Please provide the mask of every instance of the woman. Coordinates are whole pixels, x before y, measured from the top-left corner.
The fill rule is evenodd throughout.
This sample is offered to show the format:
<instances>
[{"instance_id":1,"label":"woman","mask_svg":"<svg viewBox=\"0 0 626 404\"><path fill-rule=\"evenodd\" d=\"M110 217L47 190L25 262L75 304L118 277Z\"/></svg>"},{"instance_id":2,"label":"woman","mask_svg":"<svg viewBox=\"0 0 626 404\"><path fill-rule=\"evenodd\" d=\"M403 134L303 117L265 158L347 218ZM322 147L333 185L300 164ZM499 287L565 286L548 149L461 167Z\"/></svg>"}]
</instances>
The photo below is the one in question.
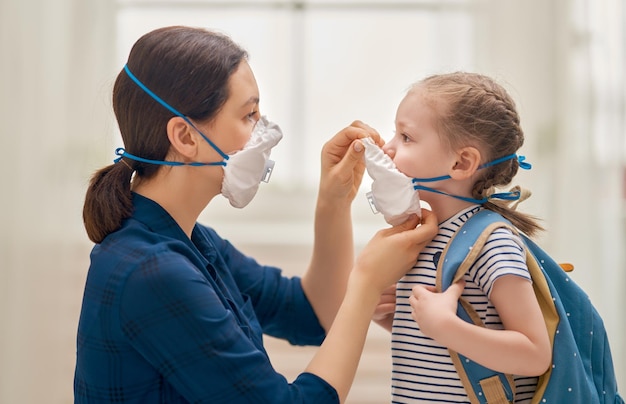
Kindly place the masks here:
<instances>
[{"instance_id":1,"label":"woman","mask_svg":"<svg viewBox=\"0 0 626 404\"><path fill-rule=\"evenodd\" d=\"M316 212L314 249L310 266L302 278L285 278L277 268L263 266L240 252L210 228L196 223L199 213L221 192L235 207L243 207L254 196L272 146L282 137L277 127L261 117L259 110L259 91L245 52L225 36L197 28L171 27L151 31L137 41L113 88L113 104L124 143L115 163L95 173L85 197L84 220L89 237L94 243L78 330L74 392L76 402L211 403L330 403L344 402L353 379L369 325L380 298L381 291L399 279L437 229L436 218L425 211L421 227L416 216L399 226L379 231L354 261L349 208L363 176L362 145L358 139L370 136L380 142L377 132L357 121L334 136L322 149L322 171ZM322 344L304 372L291 383L273 369L262 342L263 333L286 339L293 344ZM386 271L375 271L385 263Z\"/></svg>"}]
</instances>

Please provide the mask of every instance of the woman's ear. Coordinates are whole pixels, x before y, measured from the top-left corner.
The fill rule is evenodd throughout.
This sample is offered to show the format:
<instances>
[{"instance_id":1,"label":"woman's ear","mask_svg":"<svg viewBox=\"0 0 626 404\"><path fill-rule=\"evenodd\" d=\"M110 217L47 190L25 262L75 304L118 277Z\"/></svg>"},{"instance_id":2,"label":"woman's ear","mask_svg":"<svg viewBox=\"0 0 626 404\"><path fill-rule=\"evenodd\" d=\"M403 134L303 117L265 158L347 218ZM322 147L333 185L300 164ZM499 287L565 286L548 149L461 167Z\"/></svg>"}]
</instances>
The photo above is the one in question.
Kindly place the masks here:
<instances>
[{"instance_id":1,"label":"woman's ear","mask_svg":"<svg viewBox=\"0 0 626 404\"><path fill-rule=\"evenodd\" d=\"M449 176L456 180L461 180L469 178L479 169L481 159L481 155L478 149L474 147L469 146L460 149L456 154L456 159L454 167L451 168Z\"/></svg>"},{"instance_id":2,"label":"woman's ear","mask_svg":"<svg viewBox=\"0 0 626 404\"><path fill-rule=\"evenodd\" d=\"M181 117L176 116L170 119L167 124L167 135L174 151L179 154L185 159L194 160L198 152L198 142L193 129L187 121Z\"/></svg>"}]
</instances>

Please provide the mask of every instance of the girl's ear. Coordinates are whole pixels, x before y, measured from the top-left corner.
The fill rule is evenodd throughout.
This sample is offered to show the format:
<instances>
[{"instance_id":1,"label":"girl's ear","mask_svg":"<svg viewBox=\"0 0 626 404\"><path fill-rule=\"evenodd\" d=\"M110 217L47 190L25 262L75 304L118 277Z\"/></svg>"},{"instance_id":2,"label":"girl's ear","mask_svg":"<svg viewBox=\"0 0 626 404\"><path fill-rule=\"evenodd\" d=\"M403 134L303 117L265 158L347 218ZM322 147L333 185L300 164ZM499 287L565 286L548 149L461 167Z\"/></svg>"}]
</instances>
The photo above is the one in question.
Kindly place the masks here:
<instances>
[{"instance_id":1,"label":"girl's ear","mask_svg":"<svg viewBox=\"0 0 626 404\"><path fill-rule=\"evenodd\" d=\"M170 119L167 124L167 135L174 151L178 154L182 156L184 160L194 160L198 152L198 141L194 133L193 127L181 117L176 116Z\"/></svg>"},{"instance_id":2,"label":"girl's ear","mask_svg":"<svg viewBox=\"0 0 626 404\"><path fill-rule=\"evenodd\" d=\"M478 149L474 147L469 146L460 149L456 154L456 159L454 167L451 168L449 176L456 180L461 180L469 178L477 171L480 165L481 155Z\"/></svg>"}]
</instances>

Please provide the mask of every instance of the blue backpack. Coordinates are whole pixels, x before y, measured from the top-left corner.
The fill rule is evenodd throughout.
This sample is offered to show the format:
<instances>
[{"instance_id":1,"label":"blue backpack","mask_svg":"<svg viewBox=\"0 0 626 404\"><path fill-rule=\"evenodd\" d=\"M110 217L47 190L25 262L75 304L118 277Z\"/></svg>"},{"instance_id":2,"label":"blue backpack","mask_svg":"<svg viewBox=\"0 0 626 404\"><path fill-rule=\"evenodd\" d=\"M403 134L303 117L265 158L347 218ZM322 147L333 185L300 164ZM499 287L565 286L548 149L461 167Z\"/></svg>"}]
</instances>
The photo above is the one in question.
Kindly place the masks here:
<instances>
[{"instance_id":1,"label":"blue backpack","mask_svg":"<svg viewBox=\"0 0 626 404\"><path fill-rule=\"evenodd\" d=\"M462 278L476 259L489 236L495 229L505 227L520 235L527 246L527 263L533 282L533 287L543 313L553 349L552 356L552 366L540 377L532 403L585 404L605 403L610 404L623 404L624 400L618 393L609 343L602 319L586 294L563 270L572 270L558 264L538 246L524 235L519 233L510 222L497 213L484 209L471 216L445 248L437 268L437 290L441 291ZM514 402L515 386L512 376L490 370L450 350L453 361L471 402L494 404ZM481 319L468 302L460 298L457 314L466 321L483 326Z\"/></svg>"}]
</instances>

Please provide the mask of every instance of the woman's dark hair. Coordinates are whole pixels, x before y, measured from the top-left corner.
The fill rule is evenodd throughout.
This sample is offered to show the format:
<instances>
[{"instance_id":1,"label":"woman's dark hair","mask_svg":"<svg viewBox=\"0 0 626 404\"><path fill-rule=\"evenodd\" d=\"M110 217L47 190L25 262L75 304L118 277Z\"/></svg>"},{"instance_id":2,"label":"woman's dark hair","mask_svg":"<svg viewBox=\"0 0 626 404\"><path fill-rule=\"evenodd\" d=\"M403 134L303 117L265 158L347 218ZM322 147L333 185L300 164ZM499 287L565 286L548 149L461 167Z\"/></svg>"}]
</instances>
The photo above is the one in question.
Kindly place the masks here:
<instances>
[{"instance_id":1,"label":"woman's dark hair","mask_svg":"<svg viewBox=\"0 0 626 404\"><path fill-rule=\"evenodd\" d=\"M245 51L225 35L199 28L173 26L154 30L141 37L132 47L127 64L128 68L145 86L178 111L193 120L204 122L215 118L229 96L229 79L247 55ZM133 155L152 160L164 160L171 146L166 131L167 122L175 115L156 101L142 89L122 70L117 77L113 90L113 107L126 151ZM147 179L153 176L161 166L143 163L128 159L123 159L118 163L102 168L93 175L86 194L83 212L84 223L89 239L98 244L109 234L120 228L122 221L132 214L131 181L133 174L139 179Z\"/></svg>"},{"instance_id":2,"label":"woman's dark hair","mask_svg":"<svg viewBox=\"0 0 626 404\"><path fill-rule=\"evenodd\" d=\"M524 142L524 136L514 101L503 87L488 76L475 73L457 72L431 76L415 84L413 88L422 89L437 115L437 124L445 142L453 148L473 146L480 150L483 158L482 164L516 153ZM492 194L495 188L506 186L510 183L518 171L519 163L517 159L512 159L480 170L472 191L472 198L482 199ZM543 229L535 217L517 211L506 203L489 200L483 207L499 213L509 220L518 229L530 236Z\"/></svg>"}]
</instances>

